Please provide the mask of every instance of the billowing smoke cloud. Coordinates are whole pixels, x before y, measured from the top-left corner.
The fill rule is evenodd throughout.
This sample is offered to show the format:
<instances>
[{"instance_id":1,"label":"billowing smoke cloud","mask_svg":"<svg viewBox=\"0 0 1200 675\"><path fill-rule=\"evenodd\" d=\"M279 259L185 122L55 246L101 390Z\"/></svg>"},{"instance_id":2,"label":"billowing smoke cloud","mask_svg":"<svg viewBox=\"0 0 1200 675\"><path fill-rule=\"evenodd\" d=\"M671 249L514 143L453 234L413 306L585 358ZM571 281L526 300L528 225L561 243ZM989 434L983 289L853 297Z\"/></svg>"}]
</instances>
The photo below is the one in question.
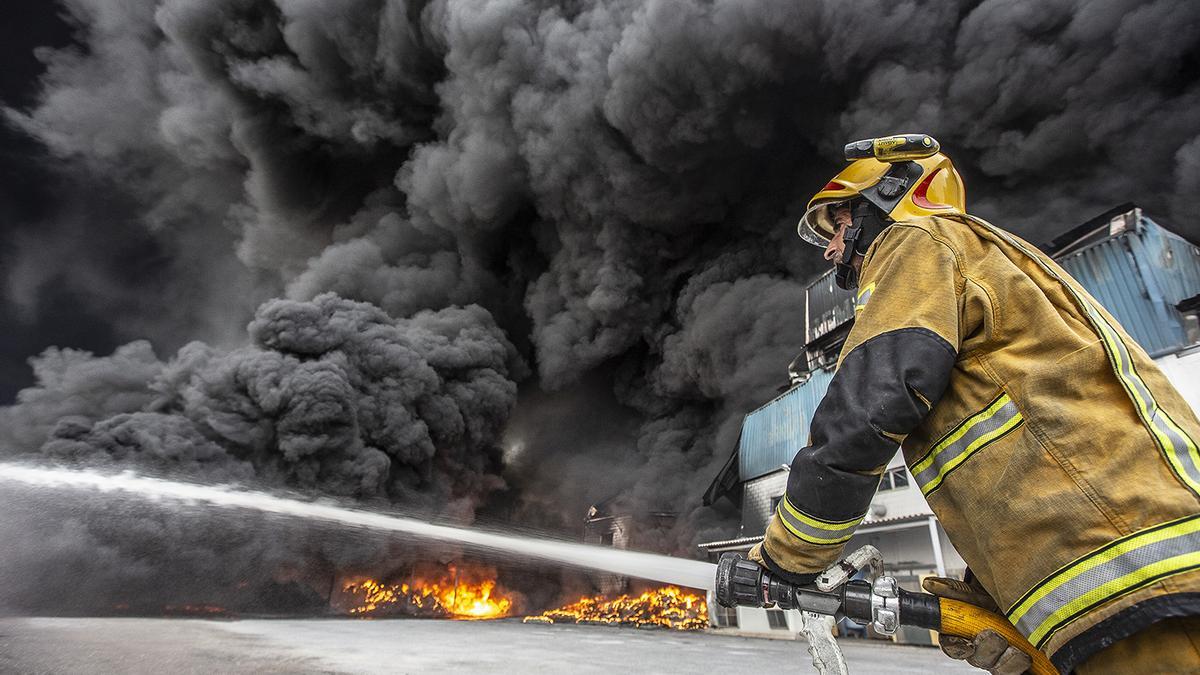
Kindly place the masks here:
<instances>
[{"instance_id":1,"label":"billowing smoke cloud","mask_svg":"<svg viewBox=\"0 0 1200 675\"><path fill-rule=\"evenodd\" d=\"M52 270L113 306L113 323L175 348L185 333L217 345L187 344L166 364L138 341L105 358L54 349L34 361L40 383L4 414L8 450L90 462L99 459L215 479L255 479L330 494L435 506L465 518L495 495L523 519L574 529L588 503L614 496L631 508L672 509L683 514L665 546L682 552L720 521L698 507L700 494L734 445L740 415L772 395L802 342L802 283L820 267L792 229L808 195L838 169L843 142L880 133L920 130L936 134L967 177L972 210L1037 241L1127 199L1194 236L1200 186L1200 5L1185 0L1022 3L994 0L949 3L756 0L542 1L532 0L163 0L151 3L61 0L77 26L80 48L49 52L40 103L7 118L39 140L81 187L80 203L95 193L121 194L119 216L75 208L75 219L13 249L6 291L29 307ZM160 264L154 288L55 269L52 242L79 241L80 221L103 233L106 219L144 223ZM251 347L237 338L255 306L271 296L250 325ZM584 438L591 415L606 422ZM145 298L141 309L111 297Z\"/></svg>"},{"instance_id":2,"label":"billowing smoke cloud","mask_svg":"<svg viewBox=\"0 0 1200 675\"><path fill-rule=\"evenodd\" d=\"M0 433L7 454L109 469L130 468L200 481L298 489L305 492L383 502L470 523L478 504L501 486L499 435L515 404L516 386L511 377L523 367L514 349L483 308L472 306L420 312L408 319L393 319L374 306L324 294L311 301L275 300L260 307L249 329L253 345L223 353L201 343L188 344L167 362L158 361L147 342L135 342L104 358L54 348L33 361L40 384L22 392L19 404L0 411ZM125 593L131 580L147 583L164 569L146 566L145 552L165 564L171 578L229 580L229 573L267 582L276 569L246 567L263 559L296 563L321 552L276 536L259 537L263 526L187 525L194 518L117 504L95 507L67 518L65 543L66 553L84 556L96 546L111 552L111 559L87 577L95 587L77 583L71 601L102 595L115 575ZM9 561L4 570L21 592L32 584L16 582L29 566ZM224 572L212 574L223 550L236 558ZM41 546L8 548L22 561ZM364 547L378 556L388 548L381 545Z\"/></svg>"},{"instance_id":3,"label":"billowing smoke cloud","mask_svg":"<svg viewBox=\"0 0 1200 675\"><path fill-rule=\"evenodd\" d=\"M184 346L169 362L158 361L147 342L133 342L107 358L53 348L33 361L40 385L23 391L17 404L0 411L6 449L19 455L35 453L93 464L134 465L201 479L228 482L255 478L335 495L432 505L470 519L476 502L498 486L498 438L517 398L511 373L522 368L518 355L484 308L473 306L420 312L407 319L393 319L375 306L324 294L311 301L275 300L262 305L248 328L254 345L222 353L200 342Z\"/></svg>"}]
</instances>

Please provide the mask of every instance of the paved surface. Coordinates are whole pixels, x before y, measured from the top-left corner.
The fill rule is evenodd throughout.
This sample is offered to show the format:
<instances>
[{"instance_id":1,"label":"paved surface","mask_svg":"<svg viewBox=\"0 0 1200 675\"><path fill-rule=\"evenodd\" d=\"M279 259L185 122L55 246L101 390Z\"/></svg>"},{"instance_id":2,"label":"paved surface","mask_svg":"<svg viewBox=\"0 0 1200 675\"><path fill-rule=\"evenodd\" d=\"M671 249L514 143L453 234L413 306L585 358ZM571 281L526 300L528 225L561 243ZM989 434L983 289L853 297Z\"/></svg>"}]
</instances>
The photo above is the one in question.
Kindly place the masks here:
<instances>
[{"instance_id":1,"label":"paved surface","mask_svg":"<svg viewBox=\"0 0 1200 675\"><path fill-rule=\"evenodd\" d=\"M218 673L388 674L399 673L694 673L706 672L813 673L804 643L789 640L749 638L707 633L680 633L595 626L527 625L517 621L471 622L415 620L255 620L6 618L0 620L0 673L74 675L111 673L184 675ZM852 673L979 673L968 666L948 660L936 649L849 640L842 643Z\"/></svg>"}]
</instances>

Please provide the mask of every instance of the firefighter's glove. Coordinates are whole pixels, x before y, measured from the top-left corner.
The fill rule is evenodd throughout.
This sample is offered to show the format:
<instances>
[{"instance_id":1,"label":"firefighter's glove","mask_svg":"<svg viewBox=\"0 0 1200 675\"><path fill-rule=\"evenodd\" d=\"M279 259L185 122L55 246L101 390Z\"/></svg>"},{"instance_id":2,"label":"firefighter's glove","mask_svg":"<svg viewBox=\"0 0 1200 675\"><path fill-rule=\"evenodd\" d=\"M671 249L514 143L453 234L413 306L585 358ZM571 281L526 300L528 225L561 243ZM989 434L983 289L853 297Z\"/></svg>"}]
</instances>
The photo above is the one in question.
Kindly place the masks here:
<instances>
[{"instance_id":1,"label":"firefighter's glove","mask_svg":"<svg viewBox=\"0 0 1200 675\"><path fill-rule=\"evenodd\" d=\"M923 579L922 586L925 591L944 598L961 601L981 608L994 613L1002 613L995 601L982 587L968 570L965 580L933 576Z\"/></svg>"},{"instance_id":2,"label":"firefighter's glove","mask_svg":"<svg viewBox=\"0 0 1200 675\"><path fill-rule=\"evenodd\" d=\"M763 544L761 541L750 549L747 554L747 559L763 567L765 567L762 551Z\"/></svg>"},{"instance_id":3,"label":"firefighter's glove","mask_svg":"<svg viewBox=\"0 0 1200 675\"><path fill-rule=\"evenodd\" d=\"M970 639L946 635L938 636L942 651L952 659L962 660L993 675L1020 675L1028 671L1032 665L1031 657L1008 643L1007 639L993 630L987 629ZM938 577L928 577L921 582L924 590L940 597L968 603L993 612L999 612L996 602L972 578L967 581Z\"/></svg>"}]
</instances>

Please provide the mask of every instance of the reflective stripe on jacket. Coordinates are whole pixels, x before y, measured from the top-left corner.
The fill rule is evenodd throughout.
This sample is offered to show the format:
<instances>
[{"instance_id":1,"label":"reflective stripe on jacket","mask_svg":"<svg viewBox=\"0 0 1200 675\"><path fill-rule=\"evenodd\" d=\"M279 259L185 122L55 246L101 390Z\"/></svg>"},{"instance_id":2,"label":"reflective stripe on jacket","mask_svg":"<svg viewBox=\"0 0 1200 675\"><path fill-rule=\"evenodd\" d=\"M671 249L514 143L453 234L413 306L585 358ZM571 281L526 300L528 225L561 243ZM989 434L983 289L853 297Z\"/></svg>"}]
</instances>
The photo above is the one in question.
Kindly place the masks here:
<instances>
[{"instance_id":1,"label":"reflective stripe on jacket","mask_svg":"<svg viewBox=\"0 0 1200 675\"><path fill-rule=\"evenodd\" d=\"M899 443L914 479L966 562L1013 623L1065 671L1092 653L1162 618L1200 613L1200 421L1161 372L1111 316L1053 261L1024 241L975 218L925 218L891 225L873 244L863 263L855 323L840 356L838 370L813 418L811 442L793 461L786 494L767 531L763 554L771 568L794 577L816 572L834 562L868 509L882 473Z\"/></svg>"}]
</instances>

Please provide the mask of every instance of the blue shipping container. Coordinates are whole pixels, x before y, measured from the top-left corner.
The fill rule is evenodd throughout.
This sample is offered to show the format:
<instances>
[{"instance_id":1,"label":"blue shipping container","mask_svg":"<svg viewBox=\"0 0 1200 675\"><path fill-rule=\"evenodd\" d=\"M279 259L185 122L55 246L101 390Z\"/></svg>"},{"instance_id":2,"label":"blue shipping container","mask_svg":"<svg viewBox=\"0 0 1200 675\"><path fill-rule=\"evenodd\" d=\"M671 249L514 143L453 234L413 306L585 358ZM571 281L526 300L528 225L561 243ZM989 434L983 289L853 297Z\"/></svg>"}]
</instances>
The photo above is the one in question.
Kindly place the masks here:
<instances>
[{"instance_id":1,"label":"blue shipping container","mask_svg":"<svg viewBox=\"0 0 1200 675\"><path fill-rule=\"evenodd\" d=\"M818 369L812 372L810 379L805 383L792 388L775 399L750 413L744 418L739 447L739 472L742 482L778 470L781 465L790 464L797 452L806 445L809 435L809 421L826 392L833 375L833 370Z\"/></svg>"},{"instance_id":2,"label":"blue shipping container","mask_svg":"<svg viewBox=\"0 0 1200 675\"><path fill-rule=\"evenodd\" d=\"M1171 354L1189 345L1182 317L1175 307L1179 302L1200 292L1200 250L1185 240L1163 229L1143 215L1134 228L1095 243L1058 259L1059 263L1113 315L1133 338L1152 356Z\"/></svg>"}]
</instances>

